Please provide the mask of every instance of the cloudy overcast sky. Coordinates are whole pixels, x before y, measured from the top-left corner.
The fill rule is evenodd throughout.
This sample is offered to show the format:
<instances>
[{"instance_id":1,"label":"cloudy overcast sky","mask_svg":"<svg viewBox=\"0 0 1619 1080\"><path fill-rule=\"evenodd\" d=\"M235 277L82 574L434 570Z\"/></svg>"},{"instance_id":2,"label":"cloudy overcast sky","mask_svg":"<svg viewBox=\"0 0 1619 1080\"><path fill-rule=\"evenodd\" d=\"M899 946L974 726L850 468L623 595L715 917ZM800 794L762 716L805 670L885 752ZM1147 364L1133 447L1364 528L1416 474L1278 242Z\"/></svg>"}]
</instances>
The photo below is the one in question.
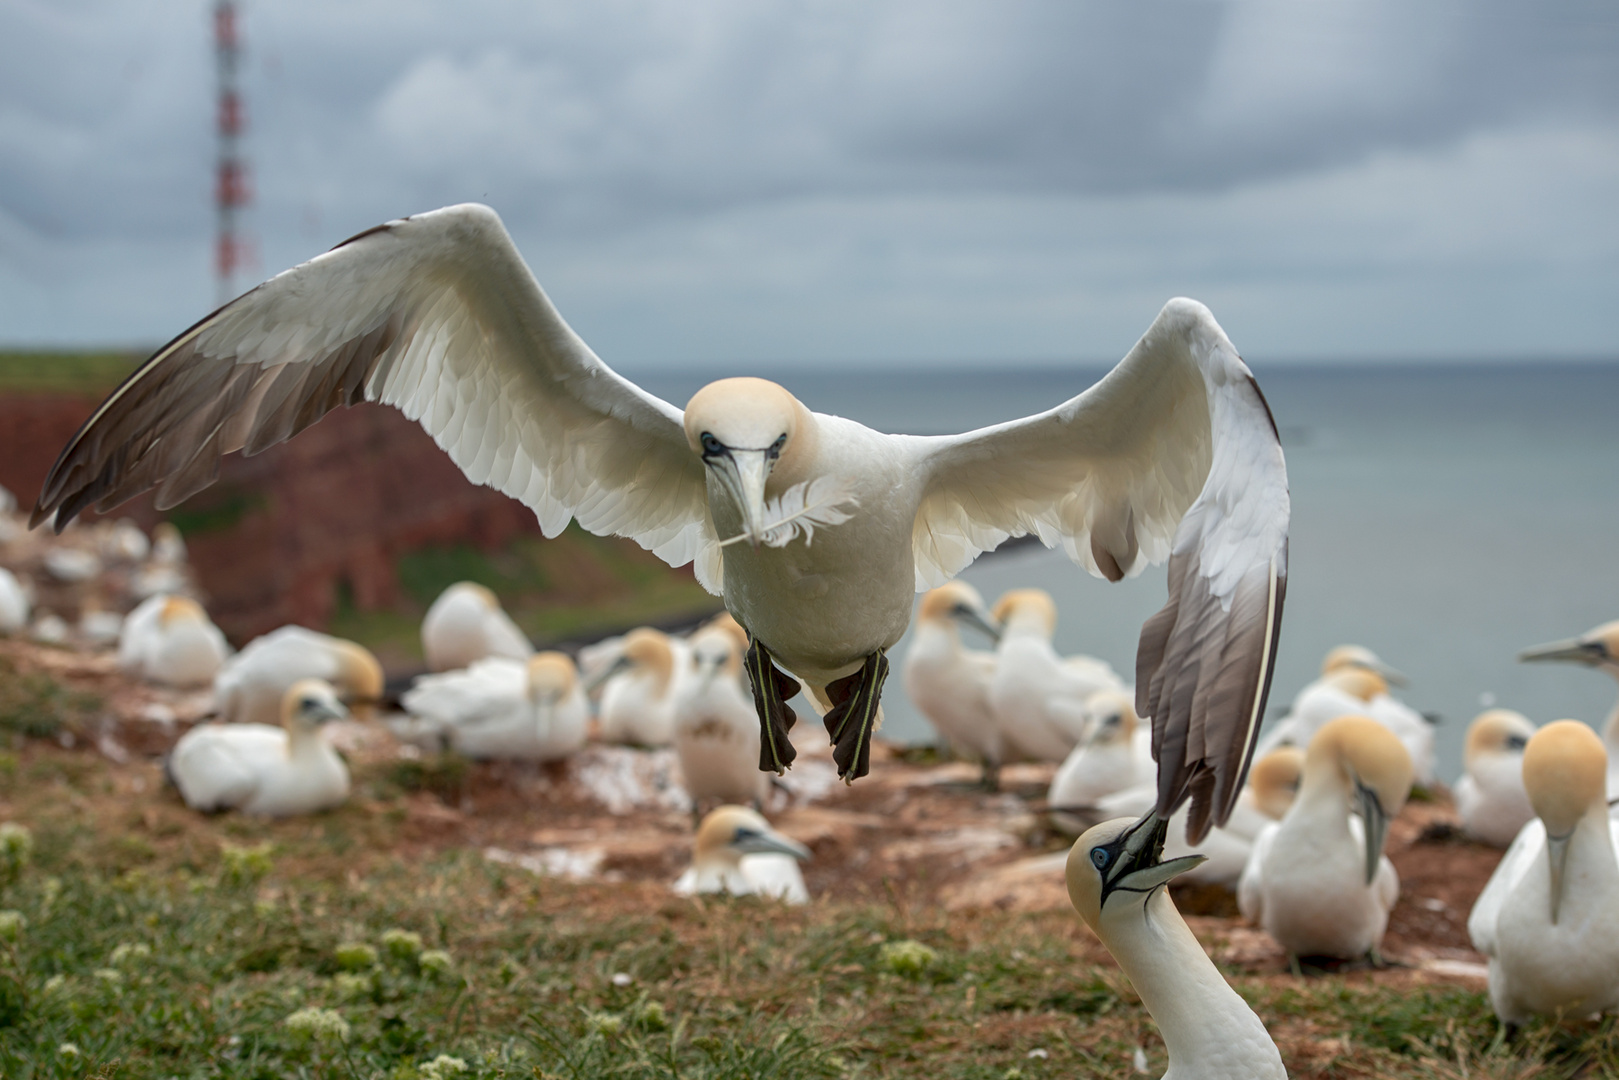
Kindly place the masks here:
<instances>
[{"instance_id":1,"label":"cloudy overcast sky","mask_svg":"<svg viewBox=\"0 0 1619 1080\"><path fill-rule=\"evenodd\" d=\"M1619 4L1592 2L1021 2L481 0L251 0L242 7L258 278L388 218L470 199L494 205L562 312L607 361L621 366L1104 359L1120 356L1170 295L1204 299L1251 360L1619 356ZM198 0L0 0L0 345L157 344L211 308L212 80L208 5Z\"/></svg>"}]
</instances>

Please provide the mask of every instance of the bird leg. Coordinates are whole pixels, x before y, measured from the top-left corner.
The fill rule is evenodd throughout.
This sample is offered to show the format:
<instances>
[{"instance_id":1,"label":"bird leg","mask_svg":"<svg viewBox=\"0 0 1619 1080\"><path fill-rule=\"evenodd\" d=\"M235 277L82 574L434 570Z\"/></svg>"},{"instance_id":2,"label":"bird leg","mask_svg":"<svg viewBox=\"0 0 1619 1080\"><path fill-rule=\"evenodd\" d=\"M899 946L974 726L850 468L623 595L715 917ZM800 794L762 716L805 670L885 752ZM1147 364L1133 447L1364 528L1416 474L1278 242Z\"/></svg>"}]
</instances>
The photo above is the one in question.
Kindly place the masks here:
<instances>
[{"instance_id":1,"label":"bird leg","mask_svg":"<svg viewBox=\"0 0 1619 1080\"><path fill-rule=\"evenodd\" d=\"M980 786L988 792L999 792L999 776L1000 766L999 762L994 762L986 758L981 764Z\"/></svg>"},{"instance_id":2,"label":"bird leg","mask_svg":"<svg viewBox=\"0 0 1619 1080\"><path fill-rule=\"evenodd\" d=\"M867 657L859 672L827 684L826 693L833 706L822 718L834 745L833 757L841 778L847 783L868 773L871 741L876 726L882 688L887 676L889 665L885 654L880 650Z\"/></svg>"},{"instance_id":3,"label":"bird leg","mask_svg":"<svg viewBox=\"0 0 1619 1080\"><path fill-rule=\"evenodd\" d=\"M759 640L750 636L750 646L745 658L745 666L752 690L755 707L761 726L760 770L782 775L796 757L796 751L788 737L788 733L797 720L795 712L785 702L800 691L798 682L775 667L771 655Z\"/></svg>"}]
</instances>

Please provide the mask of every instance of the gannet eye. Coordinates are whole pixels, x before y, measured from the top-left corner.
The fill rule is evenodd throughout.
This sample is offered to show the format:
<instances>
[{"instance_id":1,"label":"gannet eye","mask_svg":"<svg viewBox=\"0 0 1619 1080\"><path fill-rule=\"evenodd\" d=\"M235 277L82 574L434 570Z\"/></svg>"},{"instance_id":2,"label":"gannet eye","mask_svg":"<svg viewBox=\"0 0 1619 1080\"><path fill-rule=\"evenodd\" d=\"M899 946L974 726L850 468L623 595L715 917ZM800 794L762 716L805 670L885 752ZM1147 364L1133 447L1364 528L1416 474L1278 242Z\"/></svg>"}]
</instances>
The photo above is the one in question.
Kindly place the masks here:
<instances>
[{"instance_id":1,"label":"gannet eye","mask_svg":"<svg viewBox=\"0 0 1619 1080\"><path fill-rule=\"evenodd\" d=\"M312 711L317 707L318 703L316 699L312 697L306 697L300 700L300 709L307 711Z\"/></svg>"},{"instance_id":2,"label":"gannet eye","mask_svg":"<svg viewBox=\"0 0 1619 1080\"><path fill-rule=\"evenodd\" d=\"M723 453L725 449L724 444L710 433L704 431L699 438L705 455L717 455Z\"/></svg>"},{"instance_id":3,"label":"gannet eye","mask_svg":"<svg viewBox=\"0 0 1619 1080\"><path fill-rule=\"evenodd\" d=\"M1111 859L1111 854L1106 848L1096 848L1091 851L1091 860L1093 864L1097 869L1102 870L1106 869Z\"/></svg>"},{"instance_id":4,"label":"gannet eye","mask_svg":"<svg viewBox=\"0 0 1619 1080\"><path fill-rule=\"evenodd\" d=\"M772 444L768 451L769 455L772 460L778 458L780 453L784 447L788 436L784 433Z\"/></svg>"}]
</instances>

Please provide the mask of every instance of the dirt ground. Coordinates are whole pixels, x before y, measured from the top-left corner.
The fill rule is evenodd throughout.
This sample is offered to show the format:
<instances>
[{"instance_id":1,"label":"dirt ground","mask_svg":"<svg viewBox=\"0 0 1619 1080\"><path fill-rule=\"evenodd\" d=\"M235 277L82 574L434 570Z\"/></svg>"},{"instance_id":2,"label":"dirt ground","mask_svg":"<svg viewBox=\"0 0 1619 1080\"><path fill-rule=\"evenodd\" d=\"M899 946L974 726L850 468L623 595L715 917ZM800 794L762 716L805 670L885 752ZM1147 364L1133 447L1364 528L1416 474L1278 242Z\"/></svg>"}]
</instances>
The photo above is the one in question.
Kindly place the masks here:
<instances>
[{"instance_id":1,"label":"dirt ground","mask_svg":"<svg viewBox=\"0 0 1619 1080\"><path fill-rule=\"evenodd\" d=\"M380 719L342 723L334 733L356 773L355 796L343 810L316 818L272 823L193 815L162 780L161 756L210 706L208 693L173 693L130 681L117 672L113 658L0 640L0 680L45 674L62 686L94 696L76 699L83 713L53 739L13 737L14 781L0 795L0 820L66 813L63 803L104 842L142 852L141 858L213 858L220 844L267 838L282 843L314 873L360 875L377 860L426 858L449 849L474 849L495 861L559 878L614 884L616 889L587 890L606 918L616 902L644 907L689 860L692 821L672 751L650 752L593 743L570 760L541 767L499 763L445 763L395 739ZM896 901L951 911L1067 911L1061 864L1071 840L1049 830L1039 810L1054 766L1009 766L998 794L977 787L977 767L884 745L874 752L872 774L849 787L837 781L813 718L799 724L801 758L765 809L775 826L812 848L804 873L812 896L836 901ZM1502 853L1459 838L1447 794L1410 803L1392 828L1387 849L1403 884L1383 948L1387 969L1350 965L1345 977L1397 984L1435 979L1481 985L1485 967L1467 941L1465 919ZM1177 902L1214 956L1238 972L1283 977L1288 970L1285 955L1265 934L1240 922L1229 892L1195 887L1175 891Z\"/></svg>"}]
</instances>

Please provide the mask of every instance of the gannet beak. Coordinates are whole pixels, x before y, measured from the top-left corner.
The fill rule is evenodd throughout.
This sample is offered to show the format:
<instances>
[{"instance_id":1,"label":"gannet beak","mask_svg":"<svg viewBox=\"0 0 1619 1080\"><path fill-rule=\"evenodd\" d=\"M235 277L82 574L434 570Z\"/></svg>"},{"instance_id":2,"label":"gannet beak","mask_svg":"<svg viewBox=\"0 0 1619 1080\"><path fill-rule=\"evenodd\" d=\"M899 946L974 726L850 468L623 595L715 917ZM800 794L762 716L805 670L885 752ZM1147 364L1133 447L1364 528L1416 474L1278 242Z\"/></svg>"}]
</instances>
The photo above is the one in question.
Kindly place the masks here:
<instances>
[{"instance_id":1,"label":"gannet beak","mask_svg":"<svg viewBox=\"0 0 1619 1080\"><path fill-rule=\"evenodd\" d=\"M1355 793L1356 807L1364 826L1365 858L1365 884L1370 887L1376 876L1390 823L1375 790L1363 784L1356 778L1355 783Z\"/></svg>"},{"instance_id":2,"label":"gannet beak","mask_svg":"<svg viewBox=\"0 0 1619 1080\"><path fill-rule=\"evenodd\" d=\"M993 641L999 642L1002 635L1002 627L984 609L968 603L957 603L950 611L951 617L982 632Z\"/></svg>"},{"instance_id":3,"label":"gannet beak","mask_svg":"<svg viewBox=\"0 0 1619 1080\"><path fill-rule=\"evenodd\" d=\"M753 548L757 549L764 535L765 488L774 460L769 450L744 450L728 449L722 454L705 458L715 478L731 498L742 518L743 534Z\"/></svg>"},{"instance_id":4,"label":"gannet beak","mask_svg":"<svg viewBox=\"0 0 1619 1080\"><path fill-rule=\"evenodd\" d=\"M1552 925L1557 925L1561 896L1564 884L1566 860L1572 832L1560 837L1547 836L1547 852L1550 875L1550 920Z\"/></svg>"},{"instance_id":5,"label":"gannet beak","mask_svg":"<svg viewBox=\"0 0 1619 1080\"><path fill-rule=\"evenodd\" d=\"M1403 687L1409 685L1409 678L1397 669L1396 669L1380 661L1372 666L1373 670L1385 680L1390 685Z\"/></svg>"},{"instance_id":6,"label":"gannet beak","mask_svg":"<svg viewBox=\"0 0 1619 1080\"><path fill-rule=\"evenodd\" d=\"M1206 856L1195 854L1161 862L1162 853L1168 830L1168 821L1157 816L1156 811L1151 811L1122 836L1120 850L1112 865L1112 872L1104 883L1103 905L1107 895L1117 890L1149 893L1206 861Z\"/></svg>"},{"instance_id":7,"label":"gannet beak","mask_svg":"<svg viewBox=\"0 0 1619 1080\"><path fill-rule=\"evenodd\" d=\"M802 861L810 859L812 853L806 846L774 830L739 829L732 842L732 847L745 854L775 853L788 855Z\"/></svg>"},{"instance_id":8,"label":"gannet beak","mask_svg":"<svg viewBox=\"0 0 1619 1080\"><path fill-rule=\"evenodd\" d=\"M334 702L318 701L312 711L311 719L317 724L323 724L334 721L349 718L350 712L339 700Z\"/></svg>"},{"instance_id":9,"label":"gannet beak","mask_svg":"<svg viewBox=\"0 0 1619 1080\"><path fill-rule=\"evenodd\" d=\"M1579 638L1538 645L1521 651L1518 656L1519 662L1562 661L1571 661L1593 666L1598 665L1610 658L1607 649L1602 640L1590 640Z\"/></svg>"},{"instance_id":10,"label":"gannet beak","mask_svg":"<svg viewBox=\"0 0 1619 1080\"><path fill-rule=\"evenodd\" d=\"M587 694L592 693L605 682L613 676L630 668L634 662L626 655L621 655L611 663L593 673L583 680L582 686Z\"/></svg>"}]
</instances>

